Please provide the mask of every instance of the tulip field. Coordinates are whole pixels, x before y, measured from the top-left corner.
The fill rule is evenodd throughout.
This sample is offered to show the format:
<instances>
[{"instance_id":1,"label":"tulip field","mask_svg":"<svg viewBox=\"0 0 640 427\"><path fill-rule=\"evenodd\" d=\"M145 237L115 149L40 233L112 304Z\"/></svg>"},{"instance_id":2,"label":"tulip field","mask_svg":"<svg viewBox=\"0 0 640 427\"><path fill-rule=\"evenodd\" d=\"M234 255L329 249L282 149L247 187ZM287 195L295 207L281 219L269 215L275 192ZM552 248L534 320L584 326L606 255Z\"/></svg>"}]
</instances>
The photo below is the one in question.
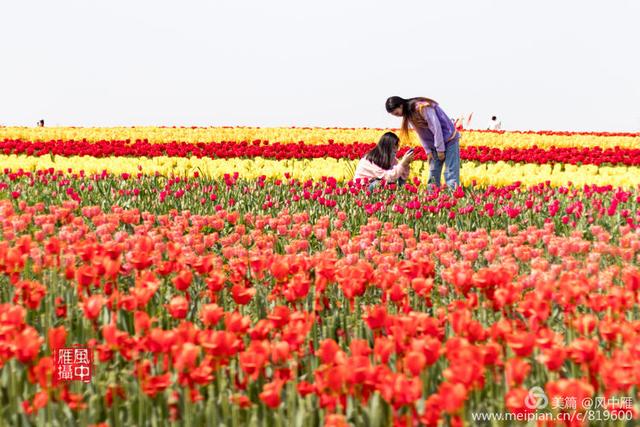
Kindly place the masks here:
<instances>
[{"instance_id":1,"label":"tulip field","mask_svg":"<svg viewBox=\"0 0 640 427\"><path fill-rule=\"evenodd\" d=\"M408 183L403 189L390 184L372 191L352 178L358 160L374 145L386 129L208 127L0 128L0 426L363 426L492 426L515 425L574 426L639 426L640 420L640 134L617 133L463 131L461 141L461 186L455 190L428 185L429 167L421 147L416 152ZM56 348L87 347L92 357L90 381L62 380ZM403 142L399 155L418 141L413 140Z\"/></svg>"}]
</instances>

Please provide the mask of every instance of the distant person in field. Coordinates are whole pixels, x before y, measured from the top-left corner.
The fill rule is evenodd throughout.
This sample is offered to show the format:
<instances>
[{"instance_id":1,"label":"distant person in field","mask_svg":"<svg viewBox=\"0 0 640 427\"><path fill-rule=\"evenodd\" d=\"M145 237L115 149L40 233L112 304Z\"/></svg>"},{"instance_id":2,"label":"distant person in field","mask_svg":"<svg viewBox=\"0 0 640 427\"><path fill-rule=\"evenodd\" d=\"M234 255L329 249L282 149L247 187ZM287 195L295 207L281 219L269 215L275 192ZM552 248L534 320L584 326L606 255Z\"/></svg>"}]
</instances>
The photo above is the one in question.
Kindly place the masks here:
<instances>
[{"instance_id":1,"label":"distant person in field","mask_svg":"<svg viewBox=\"0 0 640 427\"><path fill-rule=\"evenodd\" d=\"M497 118L496 116L492 116L487 126L487 130L501 130L501 123Z\"/></svg>"},{"instance_id":2,"label":"distant person in field","mask_svg":"<svg viewBox=\"0 0 640 427\"><path fill-rule=\"evenodd\" d=\"M394 96L387 99L386 104L386 111L397 117L402 117L401 135L408 140L410 125L414 128L429 159L430 167L430 175L429 182L441 186L441 177L443 166L447 166L444 172L445 183L450 188L454 188L460 185L460 149L459 144L460 134L451 120L435 100L423 97L404 99L398 96Z\"/></svg>"},{"instance_id":3,"label":"distant person in field","mask_svg":"<svg viewBox=\"0 0 640 427\"><path fill-rule=\"evenodd\" d=\"M44 119L43 121L42 119L38 121L37 124L38 127L44 127Z\"/></svg>"},{"instance_id":4,"label":"distant person in field","mask_svg":"<svg viewBox=\"0 0 640 427\"><path fill-rule=\"evenodd\" d=\"M400 139L394 132L386 132L380 139L376 146L363 157L358 164L355 174L354 179L368 180L369 184L369 190L373 190L383 180L388 183L395 183L399 186L403 186L408 178L410 164L413 159L413 151L407 152L399 162L396 156L399 146Z\"/></svg>"}]
</instances>

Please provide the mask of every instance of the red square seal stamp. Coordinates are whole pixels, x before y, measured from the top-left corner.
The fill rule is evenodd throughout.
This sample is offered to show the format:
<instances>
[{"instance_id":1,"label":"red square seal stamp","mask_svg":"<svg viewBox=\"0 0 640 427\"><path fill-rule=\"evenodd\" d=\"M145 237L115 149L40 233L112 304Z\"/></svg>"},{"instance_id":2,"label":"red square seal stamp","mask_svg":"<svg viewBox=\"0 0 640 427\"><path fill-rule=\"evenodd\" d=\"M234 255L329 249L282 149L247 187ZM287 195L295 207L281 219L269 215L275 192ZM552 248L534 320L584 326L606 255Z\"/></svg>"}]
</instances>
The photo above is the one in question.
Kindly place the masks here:
<instances>
[{"instance_id":1,"label":"red square seal stamp","mask_svg":"<svg viewBox=\"0 0 640 427\"><path fill-rule=\"evenodd\" d=\"M91 381L93 370L93 351L87 347L75 346L70 348L59 348L53 350L53 358L55 371L54 374L54 382L67 381L81 381L87 383Z\"/></svg>"}]
</instances>

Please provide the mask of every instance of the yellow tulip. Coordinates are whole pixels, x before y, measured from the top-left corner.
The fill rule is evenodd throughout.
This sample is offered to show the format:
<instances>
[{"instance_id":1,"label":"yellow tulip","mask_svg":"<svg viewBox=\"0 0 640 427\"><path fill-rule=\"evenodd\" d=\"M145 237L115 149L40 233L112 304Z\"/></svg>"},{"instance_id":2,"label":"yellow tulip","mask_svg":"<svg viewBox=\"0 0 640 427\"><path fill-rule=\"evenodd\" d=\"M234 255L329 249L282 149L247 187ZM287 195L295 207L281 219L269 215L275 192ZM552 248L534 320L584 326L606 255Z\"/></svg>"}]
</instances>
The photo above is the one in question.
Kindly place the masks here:
<instances>
[{"instance_id":1,"label":"yellow tulip","mask_svg":"<svg viewBox=\"0 0 640 427\"><path fill-rule=\"evenodd\" d=\"M364 143L376 143L383 133L392 129L359 128L351 129L329 128L284 128L226 127L186 128L136 127L90 128L60 127L33 128L23 127L0 127L0 139L19 139L27 141L72 140L86 140L92 142L103 140L146 140L152 143L164 143L174 141L195 142L248 141L260 140L269 142L296 143L303 140L305 144L326 144L330 141L343 144L351 144L356 141ZM612 136L589 134L561 135L557 134L551 135L531 133L507 132L498 133L468 130L462 132L461 146L485 146L495 148L527 148L535 145L541 148L548 149L552 147L591 147L612 148L617 146L625 148L634 148L640 146L640 134L633 136ZM416 135L412 134L410 141L403 142L406 145L419 145Z\"/></svg>"},{"instance_id":2,"label":"yellow tulip","mask_svg":"<svg viewBox=\"0 0 640 427\"><path fill-rule=\"evenodd\" d=\"M283 178L286 173L299 180L317 180L324 176L333 177L340 182L351 179L358 161L328 158L292 160L281 161L261 158L243 159L238 158L228 159L161 157L148 158L144 157L137 158L119 157L97 158L88 156L54 157L44 156L40 157L23 155L0 155L0 163L6 168L13 170L21 169L31 171L52 168L65 171L69 169L76 173L82 170L88 174L100 173L105 170L113 174L129 173L134 175L138 173L151 174L157 173L167 176L192 176L197 171L202 177L217 178L237 172L244 178L252 179L264 175L270 178ZM518 181L527 186L549 181L555 186L565 185L570 182L580 186L587 184L622 186L626 188L640 186L640 167L584 165L512 164L501 162L480 164L471 162L463 162L461 168L461 177L463 185L469 185L475 181L477 185L484 186L490 185L503 186ZM411 174L426 182L429 176L429 167L426 162L414 161L411 166Z\"/></svg>"}]
</instances>

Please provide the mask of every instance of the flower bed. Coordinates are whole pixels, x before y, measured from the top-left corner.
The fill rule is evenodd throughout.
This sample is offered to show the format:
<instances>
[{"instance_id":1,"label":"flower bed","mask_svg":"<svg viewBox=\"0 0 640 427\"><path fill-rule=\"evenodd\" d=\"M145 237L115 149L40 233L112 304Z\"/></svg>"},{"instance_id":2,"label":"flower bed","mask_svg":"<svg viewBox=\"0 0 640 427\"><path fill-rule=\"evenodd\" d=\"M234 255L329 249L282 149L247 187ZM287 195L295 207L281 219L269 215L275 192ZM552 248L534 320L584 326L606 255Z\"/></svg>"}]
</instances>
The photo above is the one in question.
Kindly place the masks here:
<instances>
[{"instance_id":1,"label":"flower bed","mask_svg":"<svg viewBox=\"0 0 640 427\"><path fill-rule=\"evenodd\" d=\"M547 425L631 425L638 420L640 373L640 196L635 149L578 147L553 149L465 146L464 156L485 156L463 164L464 189L426 189L424 163L416 160L410 184L400 191L391 185L372 192L350 179L349 170L370 145L246 143L128 142L122 133L118 139L85 141L74 136L42 142L16 135L2 143L0 181L0 420L7 425L258 425L281 426L491 425L490 414L535 422L544 416ZM56 348L86 346L94 357L89 383L60 381ZM637 138L633 135L534 135L558 138ZM480 136L504 134L477 132Z\"/></svg>"},{"instance_id":2,"label":"flower bed","mask_svg":"<svg viewBox=\"0 0 640 427\"><path fill-rule=\"evenodd\" d=\"M318 182L247 180L231 175L218 180L148 176L76 175L46 171L4 174L0 180L1 245L0 386L6 398L2 416L8 424L28 423L163 424L171 420L192 424L246 425L259 421L269 425L425 424L472 422L477 413L533 414L526 401L531 387L541 387L550 402L577 397L577 408L546 407L550 416L586 414L586 398L606 397L606 414L636 418L637 405L622 406L622 398L635 395L640 369L637 301L640 288L638 216L640 193L607 187L555 188L542 184L528 189L519 186L424 193L413 186L402 192L383 188L371 196L356 183L341 184L331 178ZM96 354L92 384L56 382L51 349L77 343L88 346Z\"/></svg>"}]
</instances>

